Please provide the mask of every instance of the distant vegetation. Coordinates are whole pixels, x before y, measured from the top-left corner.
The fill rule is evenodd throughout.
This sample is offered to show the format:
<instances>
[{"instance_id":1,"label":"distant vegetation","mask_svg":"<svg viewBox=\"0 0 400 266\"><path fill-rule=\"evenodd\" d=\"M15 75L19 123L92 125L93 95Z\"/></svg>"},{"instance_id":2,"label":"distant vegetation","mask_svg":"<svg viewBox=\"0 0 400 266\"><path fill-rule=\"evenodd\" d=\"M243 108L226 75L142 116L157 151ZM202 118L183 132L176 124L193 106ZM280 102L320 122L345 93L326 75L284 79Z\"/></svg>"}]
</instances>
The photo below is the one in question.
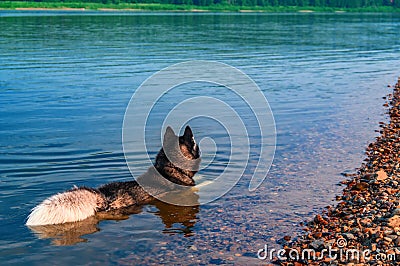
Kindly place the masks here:
<instances>
[{"instance_id":1,"label":"distant vegetation","mask_svg":"<svg viewBox=\"0 0 400 266\"><path fill-rule=\"evenodd\" d=\"M74 8L97 9L105 8L120 9L166 10L195 10L193 9L216 11L228 11L251 10L278 12L294 12L303 10L320 11L332 11L343 10L347 11L388 12L400 12L400 0L53 0L9 1L0 0L0 8L6 8L10 9L21 8Z\"/></svg>"},{"instance_id":2,"label":"distant vegetation","mask_svg":"<svg viewBox=\"0 0 400 266\"><path fill-rule=\"evenodd\" d=\"M77 2L100 3L104 4L135 3L151 3L164 4L185 5L208 6L218 4L240 6L281 6L285 7L289 6L312 7L325 7L348 8L371 7L389 6L394 7L400 7L400 0L86 0L82 1L76 0L36 0L30 2ZM6 1L0 1L1 3Z\"/></svg>"}]
</instances>

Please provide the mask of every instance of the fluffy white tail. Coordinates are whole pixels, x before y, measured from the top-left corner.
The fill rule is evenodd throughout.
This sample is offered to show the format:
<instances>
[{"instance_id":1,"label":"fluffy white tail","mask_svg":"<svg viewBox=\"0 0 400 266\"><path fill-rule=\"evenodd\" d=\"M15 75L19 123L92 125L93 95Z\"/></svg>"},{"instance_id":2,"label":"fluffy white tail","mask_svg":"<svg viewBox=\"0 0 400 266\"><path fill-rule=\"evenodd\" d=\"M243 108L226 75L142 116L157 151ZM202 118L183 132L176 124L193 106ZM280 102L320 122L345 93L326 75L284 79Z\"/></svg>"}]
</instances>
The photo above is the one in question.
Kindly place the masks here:
<instances>
[{"instance_id":1,"label":"fluffy white tail","mask_svg":"<svg viewBox=\"0 0 400 266\"><path fill-rule=\"evenodd\" d=\"M105 203L104 197L98 192L94 190L86 188L73 188L75 189L54 195L44 201L33 209L28 218L26 225L31 226L53 224L57 224L80 221L94 215L98 209L104 207Z\"/></svg>"}]
</instances>

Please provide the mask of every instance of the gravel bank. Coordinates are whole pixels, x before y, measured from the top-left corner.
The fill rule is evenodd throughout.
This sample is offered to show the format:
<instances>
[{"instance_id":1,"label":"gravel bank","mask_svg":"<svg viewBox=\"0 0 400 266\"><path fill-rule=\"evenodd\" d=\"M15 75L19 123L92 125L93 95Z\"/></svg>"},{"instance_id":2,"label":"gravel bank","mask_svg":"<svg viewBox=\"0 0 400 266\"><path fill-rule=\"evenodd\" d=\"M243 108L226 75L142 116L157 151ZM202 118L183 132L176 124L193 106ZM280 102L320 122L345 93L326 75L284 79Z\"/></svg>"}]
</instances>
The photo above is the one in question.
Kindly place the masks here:
<instances>
[{"instance_id":1,"label":"gravel bank","mask_svg":"<svg viewBox=\"0 0 400 266\"><path fill-rule=\"evenodd\" d=\"M366 151L367 157L355 174L345 175L350 178L342 183L346 186L341 196L337 196L338 204L334 207L329 207L321 214L316 216L304 229L305 233L297 239L290 241L290 237L285 237L283 247L286 251L275 263L281 265L398 265L400 261L400 131L400 77L392 93L386 96L389 119L388 123L380 123L381 128L380 135L376 140L368 146Z\"/></svg>"}]
</instances>

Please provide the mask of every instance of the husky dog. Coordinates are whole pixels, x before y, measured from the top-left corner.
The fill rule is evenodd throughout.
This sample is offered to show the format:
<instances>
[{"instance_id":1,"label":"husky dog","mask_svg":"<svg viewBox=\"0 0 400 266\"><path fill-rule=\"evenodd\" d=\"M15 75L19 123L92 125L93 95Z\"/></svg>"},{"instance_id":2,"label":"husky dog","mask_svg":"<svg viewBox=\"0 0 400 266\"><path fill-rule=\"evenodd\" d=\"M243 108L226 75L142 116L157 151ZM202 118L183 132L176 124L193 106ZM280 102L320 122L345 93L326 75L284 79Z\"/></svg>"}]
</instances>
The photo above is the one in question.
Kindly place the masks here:
<instances>
[{"instance_id":1,"label":"husky dog","mask_svg":"<svg viewBox=\"0 0 400 266\"><path fill-rule=\"evenodd\" d=\"M191 128L187 125L183 136L176 136L171 127L167 127L166 131L164 135L163 146L156 157L154 166L149 168L146 173L139 176L136 180L124 182L115 182L104 185L96 189L85 187L76 187L68 191L51 196L33 209L28 218L26 225L31 226L54 224L59 224L80 221L92 216L99 212L112 212L119 209L128 208L132 206L138 206L149 203L154 200L154 196L158 196L166 194L171 191L177 190L195 185L193 177L198 170L200 162L200 152L198 146L195 142Z\"/></svg>"}]
</instances>

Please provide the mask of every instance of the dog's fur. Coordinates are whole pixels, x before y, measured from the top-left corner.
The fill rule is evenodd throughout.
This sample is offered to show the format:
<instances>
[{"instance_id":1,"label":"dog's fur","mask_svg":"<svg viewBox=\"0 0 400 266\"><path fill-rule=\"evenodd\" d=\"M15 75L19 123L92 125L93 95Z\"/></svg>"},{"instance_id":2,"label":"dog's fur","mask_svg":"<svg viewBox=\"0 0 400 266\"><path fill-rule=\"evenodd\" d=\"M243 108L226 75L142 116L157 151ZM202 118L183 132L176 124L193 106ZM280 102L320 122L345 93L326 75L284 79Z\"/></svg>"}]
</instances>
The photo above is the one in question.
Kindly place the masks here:
<instances>
[{"instance_id":1,"label":"dog's fur","mask_svg":"<svg viewBox=\"0 0 400 266\"><path fill-rule=\"evenodd\" d=\"M150 167L147 172L138 177L137 180L122 182L115 182L104 185L96 189L84 187L76 187L71 190L51 196L33 209L28 218L26 225L31 226L53 224L57 224L80 221L92 216L99 212L105 212L125 208L136 205L138 206L151 202L154 196L162 195L176 189L177 185L190 186L194 186L195 184L193 177L198 170L200 159L200 151L194 139L191 128L187 125L183 136L176 136L172 128L167 127L164 139L163 146L156 157L154 167Z\"/></svg>"}]
</instances>

